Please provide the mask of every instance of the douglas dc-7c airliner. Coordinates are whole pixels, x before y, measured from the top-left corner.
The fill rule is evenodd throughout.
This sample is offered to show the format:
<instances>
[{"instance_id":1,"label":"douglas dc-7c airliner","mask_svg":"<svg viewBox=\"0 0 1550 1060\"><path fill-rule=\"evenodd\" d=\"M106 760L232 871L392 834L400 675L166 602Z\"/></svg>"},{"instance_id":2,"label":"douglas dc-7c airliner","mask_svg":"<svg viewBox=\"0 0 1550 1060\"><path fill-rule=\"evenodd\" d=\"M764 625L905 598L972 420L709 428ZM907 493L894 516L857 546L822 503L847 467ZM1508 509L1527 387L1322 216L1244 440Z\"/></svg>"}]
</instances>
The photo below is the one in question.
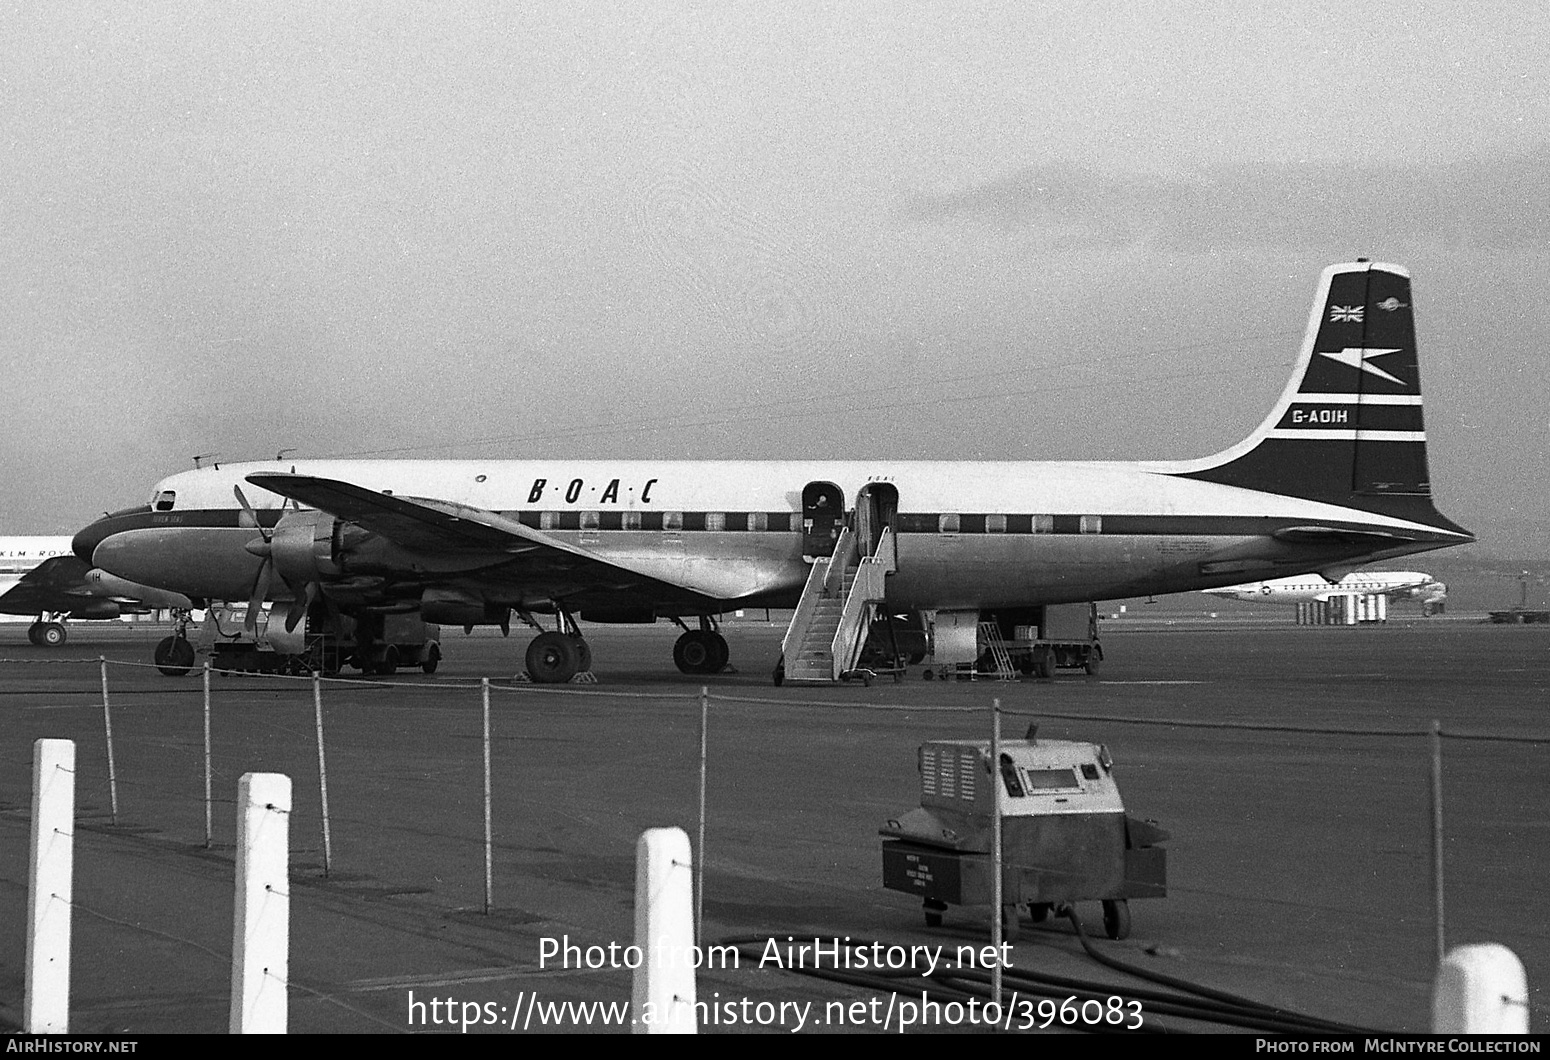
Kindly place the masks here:
<instances>
[{"instance_id":1,"label":"douglas dc-7c airliner","mask_svg":"<svg viewBox=\"0 0 1550 1060\"><path fill-rule=\"evenodd\" d=\"M1439 599L1445 596L1445 586L1426 573L1409 571L1358 571L1349 574L1333 583L1316 574L1248 583L1203 591L1210 595L1253 603L1289 604L1326 602L1337 596L1416 596L1429 599Z\"/></svg>"},{"instance_id":2,"label":"douglas dc-7c airliner","mask_svg":"<svg viewBox=\"0 0 1550 1060\"><path fill-rule=\"evenodd\" d=\"M115 575L206 599L290 600L287 626L315 629L351 617L365 657L386 613L417 612L429 623L507 626L512 611L541 630L526 652L526 672L537 682L563 682L590 668L591 651L576 621L679 623L674 661L686 673L715 673L729 662L717 616L739 607L795 608L774 680L835 680L855 664L873 608L935 610L938 655L947 630L972 630L987 612L1004 624L1033 621L1043 605L1190 591L1314 571L1336 578L1362 564L1473 541L1473 536L1434 509L1428 475L1409 274L1401 267L1361 260L1325 269L1291 380L1263 423L1244 441L1212 457L1185 461L1077 462L514 460L316 460L221 464L177 473L157 483L150 502L100 518L75 536L76 555ZM171 637L157 661L191 664L194 651Z\"/></svg>"}]
</instances>

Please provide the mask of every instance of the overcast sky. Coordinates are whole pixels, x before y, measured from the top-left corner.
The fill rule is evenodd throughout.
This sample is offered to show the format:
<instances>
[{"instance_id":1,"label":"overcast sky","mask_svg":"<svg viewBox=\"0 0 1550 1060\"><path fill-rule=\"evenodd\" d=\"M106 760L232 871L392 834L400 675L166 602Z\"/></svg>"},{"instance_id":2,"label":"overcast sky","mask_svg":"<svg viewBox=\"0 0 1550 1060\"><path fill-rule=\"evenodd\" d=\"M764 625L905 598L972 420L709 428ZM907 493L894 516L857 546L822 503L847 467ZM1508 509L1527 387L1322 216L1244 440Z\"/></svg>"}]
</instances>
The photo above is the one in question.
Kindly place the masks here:
<instances>
[{"instance_id":1,"label":"overcast sky","mask_svg":"<svg viewBox=\"0 0 1550 1060\"><path fill-rule=\"evenodd\" d=\"M1322 267L1363 255L1413 271L1433 487L1440 507L1499 555L1550 553L1550 6L1543 3L968 3L277 3L142 3L6 5L0 19L0 354L6 371L0 533L71 533L103 510L145 501L155 480L212 451L229 460L296 455L1180 459L1223 450L1255 426L1283 387Z\"/></svg>"}]
</instances>

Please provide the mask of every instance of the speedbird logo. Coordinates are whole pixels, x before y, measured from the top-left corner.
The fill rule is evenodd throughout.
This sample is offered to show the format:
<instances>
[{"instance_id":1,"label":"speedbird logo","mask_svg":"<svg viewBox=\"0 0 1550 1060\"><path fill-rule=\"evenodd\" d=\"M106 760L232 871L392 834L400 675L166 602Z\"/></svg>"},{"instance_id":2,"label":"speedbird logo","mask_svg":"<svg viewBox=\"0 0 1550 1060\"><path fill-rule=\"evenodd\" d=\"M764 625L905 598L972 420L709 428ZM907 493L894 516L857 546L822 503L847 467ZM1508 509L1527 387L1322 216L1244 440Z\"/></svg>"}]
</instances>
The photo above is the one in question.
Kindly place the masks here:
<instances>
[{"instance_id":1,"label":"speedbird logo","mask_svg":"<svg viewBox=\"0 0 1550 1060\"><path fill-rule=\"evenodd\" d=\"M1370 363L1371 359L1399 352L1398 348L1388 348L1380 349L1347 347L1339 351L1318 351L1320 355L1400 385L1405 385L1402 380Z\"/></svg>"}]
</instances>

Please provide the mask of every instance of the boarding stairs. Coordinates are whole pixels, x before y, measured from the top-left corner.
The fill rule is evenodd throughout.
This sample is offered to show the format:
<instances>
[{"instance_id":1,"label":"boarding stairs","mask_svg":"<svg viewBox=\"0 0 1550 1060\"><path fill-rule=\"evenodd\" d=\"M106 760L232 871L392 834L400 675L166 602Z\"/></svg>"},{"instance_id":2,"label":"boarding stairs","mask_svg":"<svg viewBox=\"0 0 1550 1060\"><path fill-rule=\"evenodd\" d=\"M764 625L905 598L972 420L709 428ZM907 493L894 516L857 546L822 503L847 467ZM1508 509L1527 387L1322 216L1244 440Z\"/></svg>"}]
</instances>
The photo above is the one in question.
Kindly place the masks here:
<instances>
[{"instance_id":1,"label":"boarding stairs","mask_svg":"<svg viewBox=\"0 0 1550 1060\"><path fill-rule=\"evenodd\" d=\"M893 568L894 547L891 528L885 529L877 548L871 556L861 556L853 529L845 528L831 557L817 557L782 644L783 681L798 683L834 683L855 672L871 623L884 599L886 573Z\"/></svg>"}]
</instances>

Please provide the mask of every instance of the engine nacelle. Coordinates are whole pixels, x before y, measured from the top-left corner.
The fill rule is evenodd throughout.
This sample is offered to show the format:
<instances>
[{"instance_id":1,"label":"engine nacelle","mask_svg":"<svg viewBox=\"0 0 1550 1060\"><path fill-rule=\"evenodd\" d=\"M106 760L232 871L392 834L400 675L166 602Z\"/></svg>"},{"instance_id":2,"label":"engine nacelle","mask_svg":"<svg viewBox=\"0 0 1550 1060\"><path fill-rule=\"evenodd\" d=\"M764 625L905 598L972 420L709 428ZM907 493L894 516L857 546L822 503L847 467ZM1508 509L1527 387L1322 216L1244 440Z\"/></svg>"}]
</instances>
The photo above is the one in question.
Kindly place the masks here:
<instances>
[{"instance_id":1,"label":"engine nacelle","mask_svg":"<svg viewBox=\"0 0 1550 1060\"><path fill-rule=\"evenodd\" d=\"M491 603L470 594L448 589L427 588L421 597L419 609L424 622L437 624L471 626L476 625L501 625L507 622L510 610L507 605Z\"/></svg>"},{"instance_id":2,"label":"engine nacelle","mask_svg":"<svg viewBox=\"0 0 1550 1060\"><path fill-rule=\"evenodd\" d=\"M283 514L273 532L269 547L275 570L287 584L297 586L340 575L338 560L339 520L321 511L294 511Z\"/></svg>"}]
</instances>

